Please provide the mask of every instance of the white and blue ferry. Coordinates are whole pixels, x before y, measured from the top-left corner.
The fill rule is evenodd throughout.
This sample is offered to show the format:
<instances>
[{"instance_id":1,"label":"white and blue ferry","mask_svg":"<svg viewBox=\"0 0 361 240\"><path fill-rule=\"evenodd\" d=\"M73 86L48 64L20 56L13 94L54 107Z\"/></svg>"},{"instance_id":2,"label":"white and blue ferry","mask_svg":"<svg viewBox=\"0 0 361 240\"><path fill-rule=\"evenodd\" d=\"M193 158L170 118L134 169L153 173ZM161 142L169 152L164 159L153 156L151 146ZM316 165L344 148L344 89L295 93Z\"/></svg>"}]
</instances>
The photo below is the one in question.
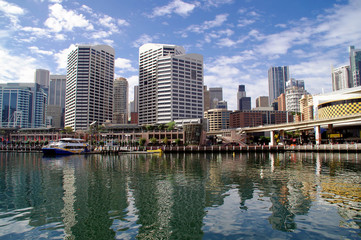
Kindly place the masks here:
<instances>
[{"instance_id":1,"label":"white and blue ferry","mask_svg":"<svg viewBox=\"0 0 361 240\"><path fill-rule=\"evenodd\" d=\"M48 145L43 147L42 150L45 156L46 155L64 155L79 154L89 152L88 145L83 139L71 138L62 138L55 142L50 142Z\"/></svg>"}]
</instances>

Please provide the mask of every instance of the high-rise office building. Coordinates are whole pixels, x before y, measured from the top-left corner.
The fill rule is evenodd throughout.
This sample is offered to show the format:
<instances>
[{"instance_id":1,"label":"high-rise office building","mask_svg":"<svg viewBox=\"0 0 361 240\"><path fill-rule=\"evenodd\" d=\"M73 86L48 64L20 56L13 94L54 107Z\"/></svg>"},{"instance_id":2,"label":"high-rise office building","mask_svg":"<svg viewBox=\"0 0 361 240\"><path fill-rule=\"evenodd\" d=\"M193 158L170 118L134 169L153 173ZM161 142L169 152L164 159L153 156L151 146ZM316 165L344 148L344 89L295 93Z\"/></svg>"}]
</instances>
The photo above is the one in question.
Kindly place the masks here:
<instances>
[{"instance_id":1,"label":"high-rise office building","mask_svg":"<svg viewBox=\"0 0 361 240\"><path fill-rule=\"evenodd\" d=\"M66 99L65 126L72 127L73 130L83 129L87 129L90 124L96 121L99 125L113 118L113 92L114 70L114 57L115 53L112 47L104 45L79 45L68 55L67 70Z\"/></svg>"},{"instance_id":2,"label":"high-rise office building","mask_svg":"<svg viewBox=\"0 0 361 240\"><path fill-rule=\"evenodd\" d=\"M348 66L340 66L342 67L334 68L332 66L332 90L335 91L343 89L348 88L354 84L352 83L351 82L350 71L350 67Z\"/></svg>"},{"instance_id":3,"label":"high-rise office building","mask_svg":"<svg viewBox=\"0 0 361 240\"><path fill-rule=\"evenodd\" d=\"M271 67L268 71L268 75L269 95L269 104L272 104L275 99L280 95L283 93L285 93L286 83L289 79L289 67L287 66L283 66L281 67Z\"/></svg>"},{"instance_id":4,"label":"high-rise office building","mask_svg":"<svg viewBox=\"0 0 361 240\"><path fill-rule=\"evenodd\" d=\"M256 98L256 108L264 107L268 107L270 106L269 103L269 97L267 96L260 96Z\"/></svg>"},{"instance_id":5,"label":"high-rise office building","mask_svg":"<svg viewBox=\"0 0 361 240\"><path fill-rule=\"evenodd\" d=\"M149 43L140 47L139 52L139 97L138 101L139 113L139 125L158 123L167 123L174 120L192 118L203 118L203 56L198 54L186 54L183 47L174 45L154 44Z\"/></svg>"},{"instance_id":6,"label":"high-rise office building","mask_svg":"<svg viewBox=\"0 0 361 240\"><path fill-rule=\"evenodd\" d=\"M349 50L350 58L350 73L352 81L352 86L350 87L354 87L361 86L361 49L355 49L355 47L354 46L350 46Z\"/></svg>"},{"instance_id":7,"label":"high-rise office building","mask_svg":"<svg viewBox=\"0 0 361 240\"><path fill-rule=\"evenodd\" d=\"M246 96L245 85L240 85L238 86L237 99L237 110L251 110L251 98Z\"/></svg>"},{"instance_id":8,"label":"high-rise office building","mask_svg":"<svg viewBox=\"0 0 361 240\"><path fill-rule=\"evenodd\" d=\"M209 88L210 105L210 109L215 109L218 102L223 100L223 89L220 87L212 87L214 88Z\"/></svg>"},{"instance_id":9,"label":"high-rise office building","mask_svg":"<svg viewBox=\"0 0 361 240\"><path fill-rule=\"evenodd\" d=\"M308 94L304 87L299 87L295 85L289 84L288 83L288 87L286 89L285 99L286 105L286 111L298 113L300 112L300 99L301 99L303 95Z\"/></svg>"},{"instance_id":10,"label":"high-rise office building","mask_svg":"<svg viewBox=\"0 0 361 240\"><path fill-rule=\"evenodd\" d=\"M139 86L134 86L134 97L133 102L134 100L133 109L132 107L131 112L138 112L139 110L138 104L139 100Z\"/></svg>"},{"instance_id":11,"label":"high-rise office building","mask_svg":"<svg viewBox=\"0 0 361 240\"><path fill-rule=\"evenodd\" d=\"M48 94L47 120L47 125L57 128L64 128L65 106L66 81L66 75L50 75L50 80Z\"/></svg>"},{"instance_id":12,"label":"high-rise office building","mask_svg":"<svg viewBox=\"0 0 361 240\"><path fill-rule=\"evenodd\" d=\"M308 94L307 95L303 95L301 99L300 100L300 111L302 114L302 120L305 121L313 120L313 99L312 95Z\"/></svg>"},{"instance_id":13,"label":"high-rise office building","mask_svg":"<svg viewBox=\"0 0 361 240\"><path fill-rule=\"evenodd\" d=\"M205 112L209 110L211 106L210 105L210 94L209 90L208 90L206 85L204 85L203 88L203 93L204 105L203 103L204 107L204 110Z\"/></svg>"},{"instance_id":14,"label":"high-rise office building","mask_svg":"<svg viewBox=\"0 0 361 240\"><path fill-rule=\"evenodd\" d=\"M113 123L122 124L126 124L128 121L128 117L129 109L128 111L129 90L128 83L127 79L123 78L117 78L114 80L113 103Z\"/></svg>"},{"instance_id":15,"label":"high-rise office building","mask_svg":"<svg viewBox=\"0 0 361 240\"><path fill-rule=\"evenodd\" d=\"M35 83L8 83L6 84L0 84L0 102L2 110L0 113L1 127L10 127L31 128L46 127L47 95L45 91L39 84Z\"/></svg>"},{"instance_id":16,"label":"high-rise office building","mask_svg":"<svg viewBox=\"0 0 361 240\"><path fill-rule=\"evenodd\" d=\"M49 87L50 79L50 72L48 70L42 69L36 69L35 74L35 83L39 84L42 87L47 89Z\"/></svg>"}]
</instances>

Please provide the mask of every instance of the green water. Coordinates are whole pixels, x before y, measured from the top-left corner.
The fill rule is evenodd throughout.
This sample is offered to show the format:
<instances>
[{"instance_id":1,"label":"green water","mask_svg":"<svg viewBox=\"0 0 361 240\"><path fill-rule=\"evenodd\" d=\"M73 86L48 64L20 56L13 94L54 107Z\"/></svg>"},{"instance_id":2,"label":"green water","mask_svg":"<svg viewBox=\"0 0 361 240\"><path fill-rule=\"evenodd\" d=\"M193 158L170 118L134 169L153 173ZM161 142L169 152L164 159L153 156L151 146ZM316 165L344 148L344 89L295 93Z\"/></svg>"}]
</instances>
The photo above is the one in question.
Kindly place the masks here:
<instances>
[{"instance_id":1,"label":"green water","mask_svg":"<svg viewBox=\"0 0 361 240\"><path fill-rule=\"evenodd\" d=\"M284 153L276 154L238 154L202 154L124 155L111 156L105 155L72 156L52 158L43 158L42 154L0 153L0 239L357 239L361 237L361 155L353 154Z\"/></svg>"}]
</instances>

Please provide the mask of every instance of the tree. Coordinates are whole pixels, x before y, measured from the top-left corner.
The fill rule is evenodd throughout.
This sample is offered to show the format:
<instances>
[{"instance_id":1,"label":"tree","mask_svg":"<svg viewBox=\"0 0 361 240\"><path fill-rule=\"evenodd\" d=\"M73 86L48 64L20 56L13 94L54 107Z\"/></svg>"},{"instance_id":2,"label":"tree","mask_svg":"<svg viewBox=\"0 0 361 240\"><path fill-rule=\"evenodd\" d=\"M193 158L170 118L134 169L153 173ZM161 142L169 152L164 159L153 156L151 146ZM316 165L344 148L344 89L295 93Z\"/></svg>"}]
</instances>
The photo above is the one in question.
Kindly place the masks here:
<instances>
[{"instance_id":1,"label":"tree","mask_svg":"<svg viewBox=\"0 0 361 240\"><path fill-rule=\"evenodd\" d=\"M153 136L150 140L151 144L154 145L157 143L157 139L154 137Z\"/></svg>"},{"instance_id":2,"label":"tree","mask_svg":"<svg viewBox=\"0 0 361 240\"><path fill-rule=\"evenodd\" d=\"M168 123L167 126L167 130L171 131L172 130L174 129L176 123L173 121L172 121Z\"/></svg>"},{"instance_id":3,"label":"tree","mask_svg":"<svg viewBox=\"0 0 361 240\"><path fill-rule=\"evenodd\" d=\"M166 127L165 126L164 124L160 124L159 126L158 124L158 129L161 130L162 130Z\"/></svg>"},{"instance_id":4,"label":"tree","mask_svg":"<svg viewBox=\"0 0 361 240\"><path fill-rule=\"evenodd\" d=\"M73 131L72 127L68 126L66 126L65 128L64 126L64 131L67 133L73 133Z\"/></svg>"},{"instance_id":5,"label":"tree","mask_svg":"<svg viewBox=\"0 0 361 240\"><path fill-rule=\"evenodd\" d=\"M144 146L146 142L146 139L144 138L140 138L139 140L139 144L140 146Z\"/></svg>"},{"instance_id":6,"label":"tree","mask_svg":"<svg viewBox=\"0 0 361 240\"><path fill-rule=\"evenodd\" d=\"M166 137L161 141L166 145L168 145L168 138Z\"/></svg>"},{"instance_id":7,"label":"tree","mask_svg":"<svg viewBox=\"0 0 361 240\"><path fill-rule=\"evenodd\" d=\"M180 144L180 139L176 139L175 142L175 143L178 147Z\"/></svg>"}]
</instances>

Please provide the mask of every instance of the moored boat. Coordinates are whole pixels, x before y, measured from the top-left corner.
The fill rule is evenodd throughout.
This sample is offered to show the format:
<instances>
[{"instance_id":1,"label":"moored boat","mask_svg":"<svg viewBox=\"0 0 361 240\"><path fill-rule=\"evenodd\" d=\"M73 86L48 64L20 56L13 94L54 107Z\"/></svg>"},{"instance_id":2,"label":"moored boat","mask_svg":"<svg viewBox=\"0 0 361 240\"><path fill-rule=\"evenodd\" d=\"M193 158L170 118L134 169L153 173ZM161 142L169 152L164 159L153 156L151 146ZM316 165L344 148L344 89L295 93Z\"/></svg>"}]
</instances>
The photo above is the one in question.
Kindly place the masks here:
<instances>
[{"instance_id":1,"label":"moored boat","mask_svg":"<svg viewBox=\"0 0 361 240\"><path fill-rule=\"evenodd\" d=\"M161 153L159 154L163 153L162 149L156 149L154 150L147 150L147 153Z\"/></svg>"},{"instance_id":2,"label":"moored boat","mask_svg":"<svg viewBox=\"0 0 361 240\"><path fill-rule=\"evenodd\" d=\"M52 142L42 148L44 155L64 155L79 154L89 152L88 145L83 139L71 138L63 138L56 142Z\"/></svg>"}]
</instances>

